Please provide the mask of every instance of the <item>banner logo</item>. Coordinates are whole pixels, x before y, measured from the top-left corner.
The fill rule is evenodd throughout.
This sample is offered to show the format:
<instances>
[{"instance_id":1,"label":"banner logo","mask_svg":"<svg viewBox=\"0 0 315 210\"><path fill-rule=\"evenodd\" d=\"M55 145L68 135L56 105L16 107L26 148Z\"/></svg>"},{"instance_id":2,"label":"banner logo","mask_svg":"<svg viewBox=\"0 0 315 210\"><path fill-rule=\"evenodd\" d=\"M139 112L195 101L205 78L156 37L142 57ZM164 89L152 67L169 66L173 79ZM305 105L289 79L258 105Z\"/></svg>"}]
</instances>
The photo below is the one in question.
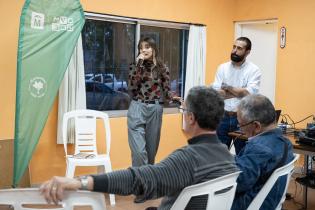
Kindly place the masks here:
<instances>
[{"instance_id":1,"label":"banner logo","mask_svg":"<svg viewBox=\"0 0 315 210\"><path fill-rule=\"evenodd\" d=\"M39 98L43 97L46 93L47 89L47 84L44 78L40 77L35 77L31 79L29 83L29 90L31 95L35 98Z\"/></svg>"},{"instance_id":2,"label":"banner logo","mask_svg":"<svg viewBox=\"0 0 315 210\"><path fill-rule=\"evenodd\" d=\"M31 28L36 29L38 29L43 30L44 28L45 17L44 14L35 12L32 12L31 21Z\"/></svg>"},{"instance_id":3,"label":"banner logo","mask_svg":"<svg viewBox=\"0 0 315 210\"><path fill-rule=\"evenodd\" d=\"M65 16L61 16L59 17L54 17L53 20L52 27L52 31L73 31L73 18L69 18Z\"/></svg>"}]
</instances>

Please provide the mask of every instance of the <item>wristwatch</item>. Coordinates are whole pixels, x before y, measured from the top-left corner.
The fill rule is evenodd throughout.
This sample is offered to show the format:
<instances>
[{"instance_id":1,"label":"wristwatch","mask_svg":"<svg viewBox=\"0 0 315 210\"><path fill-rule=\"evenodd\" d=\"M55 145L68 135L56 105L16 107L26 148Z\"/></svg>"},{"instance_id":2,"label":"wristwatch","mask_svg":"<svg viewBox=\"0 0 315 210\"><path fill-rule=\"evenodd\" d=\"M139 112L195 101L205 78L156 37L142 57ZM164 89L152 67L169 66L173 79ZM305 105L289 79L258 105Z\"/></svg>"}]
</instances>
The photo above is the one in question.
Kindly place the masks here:
<instances>
[{"instance_id":1,"label":"wristwatch","mask_svg":"<svg viewBox=\"0 0 315 210\"><path fill-rule=\"evenodd\" d=\"M88 190L88 176L81 176L79 177L78 178L78 179L81 183L81 187L78 189L83 190Z\"/></svg>"}]
</instances>

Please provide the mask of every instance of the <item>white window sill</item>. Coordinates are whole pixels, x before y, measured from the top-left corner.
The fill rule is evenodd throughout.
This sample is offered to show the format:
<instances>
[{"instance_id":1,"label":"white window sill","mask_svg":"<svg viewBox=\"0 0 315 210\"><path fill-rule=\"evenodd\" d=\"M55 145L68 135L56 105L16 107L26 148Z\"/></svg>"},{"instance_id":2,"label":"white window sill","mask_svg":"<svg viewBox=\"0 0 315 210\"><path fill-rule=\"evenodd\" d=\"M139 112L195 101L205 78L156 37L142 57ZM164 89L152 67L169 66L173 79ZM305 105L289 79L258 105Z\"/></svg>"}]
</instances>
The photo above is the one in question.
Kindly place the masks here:
<instances>
[{"instance_id":1,"label":"white window sill","mask_svg":"<svg viewBox=\"0 0 315 210\"><path fill-rule=\"evenodd\" d=\"M110 116L108 117L112 118L127 117L127 111L129 110L114 110L112 111L104 111ZM163 114L174 114L179 113L179 112L178 108L174 107L170 108L163 108Z\"/></svg>"}]
</instances>

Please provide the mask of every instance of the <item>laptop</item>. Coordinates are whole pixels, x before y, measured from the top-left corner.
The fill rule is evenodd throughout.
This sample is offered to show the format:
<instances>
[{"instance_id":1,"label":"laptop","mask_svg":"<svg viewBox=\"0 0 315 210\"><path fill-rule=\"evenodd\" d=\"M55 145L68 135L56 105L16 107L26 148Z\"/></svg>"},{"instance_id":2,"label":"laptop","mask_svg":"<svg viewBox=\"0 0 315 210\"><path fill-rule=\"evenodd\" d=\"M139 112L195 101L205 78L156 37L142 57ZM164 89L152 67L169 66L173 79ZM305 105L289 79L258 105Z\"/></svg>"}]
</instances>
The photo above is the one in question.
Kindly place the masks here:
<instances>
[{"instance_id":1,"label":"laptop","mask_svg":"<svg viewBox=\"0 0 315 210\"><path fill-rule=\"evenodd\" d=\"M276 117L275 122L278 123L281 113L282 110L275 110L276 114Z\"/></svg>"}]
</instances>

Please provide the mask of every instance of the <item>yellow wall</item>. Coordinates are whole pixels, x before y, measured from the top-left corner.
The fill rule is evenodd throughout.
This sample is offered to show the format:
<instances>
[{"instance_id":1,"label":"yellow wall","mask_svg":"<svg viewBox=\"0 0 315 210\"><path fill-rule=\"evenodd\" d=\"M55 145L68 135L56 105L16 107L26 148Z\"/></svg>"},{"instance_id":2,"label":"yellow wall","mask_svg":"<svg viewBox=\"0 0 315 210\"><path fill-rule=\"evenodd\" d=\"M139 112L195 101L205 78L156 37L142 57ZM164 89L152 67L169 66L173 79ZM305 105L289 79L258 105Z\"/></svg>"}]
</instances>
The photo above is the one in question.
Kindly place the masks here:
<instances>
[{"instance_id":1,"label":"yellow wall","mask_svg":"<svg viewBox=\"0 0 315 210\"><path fill-rule=\"evenodd\" d=\"M165 20L172 21L200 23L207 25L207 69L206 80L208 84L212 81L216 67L220 63L228 59L231 46L233 39L233 26L234 0L188 0L184 1L180 0L151 0L149 5L145 0L109 0L105 1L93 0L85 0L80 2L82 3L84 10L94 12L134 17ZM24 1L20 0L14 1L8 1L0 0L0 23L2 27L0 43L0 80L1 84L0 95L0 140L13 138L14 134L15 85L16 73L16 58L20 12ZM30 167L32 184L40 183L54 175L64 175L65 171L65 164L63 148L61 145L56 145L57 102L55 102L36 150L33 156ZM130 153L127 141L127 137L126 118L111 118L112 138L112 144L111 157L114 170L130 166ZM157 158L159 160L175 149L186 143L185 138L180 128L181 122L181 117L177 114L164 115L163 122L162 133L160 147ZM91 172L91 170L80 170L79 173Z\"/></svg>"},{"instance_id":2,"label":"yellow wall","mask_svg":"<svg viewBox=\"0 0 315 210\"><path fill-rule=\"evenodd\" d=\"M278 47L277 69L276 80L276 107L282 110L293 118L293 120L297 121L311 114L315 114L315 99L314 95L315 83L315 59L313 58L315 53L315 39L314 35L315 31L314 23L315 17L315 1L311 0L303 0L299 1L293 0L236 0L235 16L234 20L238 21L277 18L279 28L283 26L287 29L287 37L286 47L282 49ZM296 125L300 127L305 127L305 123Z\"/></svg>"}]
</instances>

